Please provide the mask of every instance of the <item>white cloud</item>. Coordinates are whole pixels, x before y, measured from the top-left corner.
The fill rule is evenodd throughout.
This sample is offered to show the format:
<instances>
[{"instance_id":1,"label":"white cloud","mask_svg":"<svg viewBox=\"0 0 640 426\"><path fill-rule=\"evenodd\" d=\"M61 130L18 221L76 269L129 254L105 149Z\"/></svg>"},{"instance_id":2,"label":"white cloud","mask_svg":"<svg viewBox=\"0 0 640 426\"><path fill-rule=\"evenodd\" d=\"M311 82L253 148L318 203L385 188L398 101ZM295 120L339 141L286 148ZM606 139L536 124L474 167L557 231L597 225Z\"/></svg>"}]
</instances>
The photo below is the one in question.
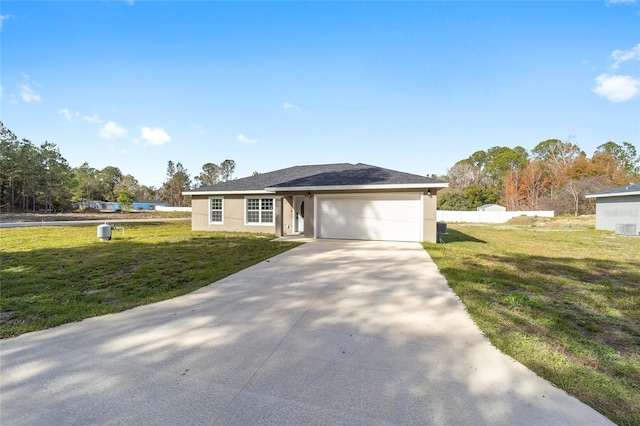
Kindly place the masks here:
<instances>
[{"instance_id":1,"label":"white cloud","mask_svg":"<svg viewBox=\"0 0 640 426\"><path fill-rule=\"evenodd\" d=\"M126 136L127 132L123 127L119 126L113 121L108 121L100 130L99 134L101 138L109 140L116 138L122 138Z\"/></svg>"},{"instance_id":2,"label":"white cloud","mask_svg":"<svg viewBox=\"0 0 640 426\"><path fill-rule=\"evenodd\" d=\"M0 30L3 26L3 22L4 20L12 18L12 16L8 14L4 15L1 15L0 13Z\"/></svg>"},{"instance_id":3,"label":"white cloud","mask_svg":"<svg viewBox=\"0 0 640 426\"><path fill-rule=\"evenodd\" d=\"M141 131L141 138L145 140L147 145L161 145L171 141L171 136L161 128L156 128L152 129L147 127L143 127Z\"/></svg>"},{"instance_id":4,"label":"white cloud","mask_svg":"<svg viewBox=\"0 0 640 426\"><path fill-rule=\"evenodd\" d=\"M238 134L237 136L237 140L240 142L245 143L254 143L258 141L257 139L252 139L247 137L242 134Z\"/></svg>"},{"instance_id":5,"label":"white cloud","mask_svg":"<svg viewBox=\"0 0 640 426\"><path fill-rule=\"evenodd\" d=\"M23 82L18 86L20 90L19 95L23 102L28 103L39 102L41 101L41 97L36 91L32 89L32 80L30 75L24 72L20 72ZM18 103L18 99L14 97L12 100L12 103Z\"/></svg>"},{"instance_id":6,"label":"white cloud","mask_svg":"<svg viewBox=\"0 0 640 426\"><path fill-rule=\"evenodd\" d=\"M294 110L299 112L302 110L297 106L288 102L284 102L283 107L283 109L288 110Z\"/></svg>"},{"instance_id":7,"label":"white cloud","mask_svg":"<svg viewBox=\"0 0 640 426\"><path fill-rule=\"evenodd\" d=\"M640 42L637 45L628 50L615 50L612 52L611 57L615 62L610 66L614 70L618 69L622 63L635 60L640 62Z\"/></svg>"},{"instance_id":8,"label":"white cloud","mask_svg":"<svg viewBox=\"0 0 640 426\"><path fill-rule=\"evenodd\" d=\"M617 4L632 4L636 3L637 0L605 0L606 5Z\"/></svg>"},{"instance_id":9,"label":"white cloud","mask_svg":"<svg viewBox=\"0 0 640 426\"><path fill-rule=\"evenodd\" d=\"M34 91L28 84L21 84L20 87L20 95L23 101L27 103L40 102L41 98L39 94Z\"/></svg>"},{"instance_id":10,"label":"white cloud","mask_svg":"<svg viewBox=\"0 0 640 426\"><path fill-rule=\"evenodd\" d=\"M59 114L65 117L70 122L74 120L74 118L78 117L80 115L79 112L71 113L68 109L64 108L58 111L58 115Z\"/></svg>"},{"instance_id":11,"label":"white cloud","mask_svg":"<svg viewBox=\"0 0 640 426\"><path fill-rule=\"evenodd\" d=\"M622 75L612 75L604 73L595 78L597 85L592 91L613 102L621 102L629 100L636 96L640 89L640 79L634 78L630 76Z\"/></svg>"},{"instance_id":12,"label":"white cloud","mask_svg":"<svg viewBox=\"0 0 640 426\"><path fill-rule=\"evenodd\" d=\"M79 111L73 112L66 108L58 110L58 114L59 114L65 117L68 121L73 122L76 118L80 118L84 121L91 123L103 124L103 120L97 114L89 115L82 115ZM109 129L113 129L115 123L111 122L112 123L109 127L105 126L102 128L106 131L105 135L109 133Z\"/></svg>"},{"instance_id":13,"label":"white cloud","mask_svg":"<svg viewBox=\"0 0 640 426\"><path fill-rule=\"evenodd\" d=\"M84 115L82 118L84 121L96 123L102 123L102 121L98 115L96 114L94 114L90 116L88 115Z\"/></svg>"},{"instance_id":14,"label":"white cloud","mask_svg":"<svg viewBox=\"0 0 640 426\"><path fill-rule=\"evenodd\" d=\"M206 133L203 126L197 123L191 123L190 126L190 128L196 131L200 134L204 134Z\"/></svg>"}]
</instances>

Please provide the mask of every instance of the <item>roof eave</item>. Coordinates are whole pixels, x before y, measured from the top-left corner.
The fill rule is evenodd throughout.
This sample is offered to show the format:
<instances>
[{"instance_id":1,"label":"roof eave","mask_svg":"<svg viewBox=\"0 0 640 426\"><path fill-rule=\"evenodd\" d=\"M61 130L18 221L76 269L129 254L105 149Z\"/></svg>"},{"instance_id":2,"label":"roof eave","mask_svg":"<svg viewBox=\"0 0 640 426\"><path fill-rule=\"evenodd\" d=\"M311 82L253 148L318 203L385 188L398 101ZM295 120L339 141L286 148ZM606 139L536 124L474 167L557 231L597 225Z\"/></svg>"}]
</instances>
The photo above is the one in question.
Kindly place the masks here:
<instances>
[{"instance_id":1,"label":"roof eave","mask_svg":"<svg viewBox=\"0 0 640 426\"><path fill-rule=\"evenodd\" d=\"M277 187L268 187L264 189L269 192L282 192L305 191L335 191L358 190L371 190L394 189L420 189L441 188L445 188L449 186L449 184L445 182L436 182L432 183L408 184L388 184L366 185L334 185L312 186Z\"/></svg>"},{"instance_id":2,"label":"roof eave","mask_svg":"<svg viewBox=\"0 0 640 426\"><path fill-rule=\"evenodd\" d=\"M611 193L597 194L593 194L585 195L585 198L597 198L612 197L629 196L636 195L640 195L640 191L633 191L631 192L623 192Z\"/></svg>"},{"instance_id":3,"label":"roof eave","mask_svg":"<svg viewBox=\"0 0 640 426\"><path fill-rule=\"evenodd\" d=\"M232 190L218 191L188 191L182 192L182 195L218 195L241 194L271 194L273 191L268 191L264 190L248 190L236 191Z\"/></svg>"},{"instance_id":4,"label":"roof eave","mask_svg":"<svg viewBox=\"0 0 640 426\"><path fill-rule=\"evenodd\" d=\"M628 192L614 192L607 194L591 194L583 196L586 198L594 198L615 197L623 197L629 195L640 195L640 191L630 191Z\"/></svg>"}]
</instances>

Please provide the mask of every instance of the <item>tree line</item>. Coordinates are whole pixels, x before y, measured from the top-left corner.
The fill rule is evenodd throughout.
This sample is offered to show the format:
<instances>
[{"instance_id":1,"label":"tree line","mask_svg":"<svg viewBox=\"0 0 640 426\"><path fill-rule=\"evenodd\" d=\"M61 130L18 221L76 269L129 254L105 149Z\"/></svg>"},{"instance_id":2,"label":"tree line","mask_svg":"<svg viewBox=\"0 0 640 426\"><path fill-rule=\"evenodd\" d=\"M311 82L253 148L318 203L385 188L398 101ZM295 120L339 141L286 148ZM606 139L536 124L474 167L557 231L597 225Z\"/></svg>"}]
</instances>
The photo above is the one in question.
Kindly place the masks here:
<instances>
[{"instance_id":1,"label":"tree line","mask_svg":"<svg viewBox=\"0 0 640 426\"><path fill-rule=\"evenodd\" d=\"M20 139L0 122L0 211L62 211L69 210L74 202L86 200L113 201L126 200L125 205L134 200L159 200L174 206L188 205L190 200L182 195L183 191L232 179L236 163L232 160L224 160L221 164L208 163L204 164L200 173L194 177L193 187L190 175L180 162L168 161L166 179L160 188L140 184L134 176L123 173L118 167L108 166L101 169L92 168L87 162L76 168L72 168L54 143L46 141L38 146L27 139Z\"/></svg>"},{"instance_id":2,"label":"tree line","mask_svg":"<svg viewBox=\"0 0 640 426\"><path fill-rule=\"evenodd\" d=\"M635 146L627 142L620 144L610 141L600 145L590 158L571 140L550 139L541 142L530 151L518 145L514 148L498 146L478 151L454 164L443 177L449 182L450 187L439 192L438 208L442 210L473 210L484 204L499 203L511 210L553 210L558 214L585 214L594 212L594 201L583 198L586 194L640 180L640 158ZM182 195L183 191L232 179L235 169L235 161L227 159L218 164L209 162L204 164L200 173L191 178L187 169L179 162L168 161L165 181L160 188L140 184L134 176L123 173L118 167L108 166L102 169L95 169L86 162L75 168L71 168L55 144L47 141L37 146L27 139L20 139L0 122L0 211L67 211L74 202L85 200L122 201L126 204L132 200L159 200L174 206L189 205L190 199Z\"/></svg>"},{"instance_id":3,"label":"tree line","mask_svg":"<svg viewBox=\"0 0 640 426\"><path fill-rule=\"evenodd\" d=\"M450 184L449 188L439 193L438 208L442 210L474 210L481 205L496 203L504 205L509 210L553 210L558 214L589 214L595 211L593 199L585 199L585 195L638 180L640 176L640 158L634 145L627 142L620 144L610 141L600 145L590 158L571 140L548 139L537 144L530 152L518 145L514 148L498 146L474 152L471 156L454 164L444 177Z\"/></svg>"}]
</instances>

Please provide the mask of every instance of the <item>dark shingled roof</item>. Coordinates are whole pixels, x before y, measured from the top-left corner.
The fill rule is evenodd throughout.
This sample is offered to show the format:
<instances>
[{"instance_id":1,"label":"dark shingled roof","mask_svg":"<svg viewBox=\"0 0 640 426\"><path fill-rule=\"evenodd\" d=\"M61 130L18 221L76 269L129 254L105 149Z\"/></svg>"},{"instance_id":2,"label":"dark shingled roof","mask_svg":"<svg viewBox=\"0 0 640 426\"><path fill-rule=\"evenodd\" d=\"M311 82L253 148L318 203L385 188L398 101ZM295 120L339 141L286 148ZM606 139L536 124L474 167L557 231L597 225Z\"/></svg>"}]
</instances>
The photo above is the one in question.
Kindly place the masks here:
<instances>
[{"instance_id":1,"label":"dark shingled roof","mask_svg":"<svg viewBox=\"0 0 640 426\"><path fill-rule=\"evenodd\" d=\"M623 196L628 194L630 195L634 193L640 193L640 183L631 182L629 184L613 188L596 193L587 195L588 198L592 198L600 196L612 196L613 194Z\"/></svg>"},{"instance_id":2,"label":"dark shingled roof","mask_svg":"<svg viewBox=\"0 0 640 426\"><path fill-rule=\"evenodd\" d=\"M370 185L434 184L446 182L426 177L382 168L364 164L339 163L335 164L297 166L257 175L198 188L190 192L197 192L222 191L227 192L263 190L267 188L279 188L331 186Z\"/></svg>"}]
</instances>

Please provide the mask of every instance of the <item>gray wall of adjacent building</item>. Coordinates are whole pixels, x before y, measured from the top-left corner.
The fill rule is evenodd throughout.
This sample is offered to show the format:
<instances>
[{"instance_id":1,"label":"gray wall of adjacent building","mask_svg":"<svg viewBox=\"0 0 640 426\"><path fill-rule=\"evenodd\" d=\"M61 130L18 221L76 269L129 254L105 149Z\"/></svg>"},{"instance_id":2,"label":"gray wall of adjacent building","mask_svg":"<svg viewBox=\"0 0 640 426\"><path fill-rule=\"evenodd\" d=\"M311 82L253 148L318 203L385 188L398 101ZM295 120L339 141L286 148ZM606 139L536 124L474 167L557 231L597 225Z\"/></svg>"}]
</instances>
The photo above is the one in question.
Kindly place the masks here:
<instances>
[{"instance_id":1,"label":"gray wall of adjacent building","mask_svg":"<svg viewBox=\"0 0 640 426\"><path fill-rule=\"evenodd\" d=\"M604 197L597 198L596 207L596 229L600 229L616 231L616 224L635 224L639 233L640 231L640 196L634 196Z\"/></svg>"}]
</instances>

